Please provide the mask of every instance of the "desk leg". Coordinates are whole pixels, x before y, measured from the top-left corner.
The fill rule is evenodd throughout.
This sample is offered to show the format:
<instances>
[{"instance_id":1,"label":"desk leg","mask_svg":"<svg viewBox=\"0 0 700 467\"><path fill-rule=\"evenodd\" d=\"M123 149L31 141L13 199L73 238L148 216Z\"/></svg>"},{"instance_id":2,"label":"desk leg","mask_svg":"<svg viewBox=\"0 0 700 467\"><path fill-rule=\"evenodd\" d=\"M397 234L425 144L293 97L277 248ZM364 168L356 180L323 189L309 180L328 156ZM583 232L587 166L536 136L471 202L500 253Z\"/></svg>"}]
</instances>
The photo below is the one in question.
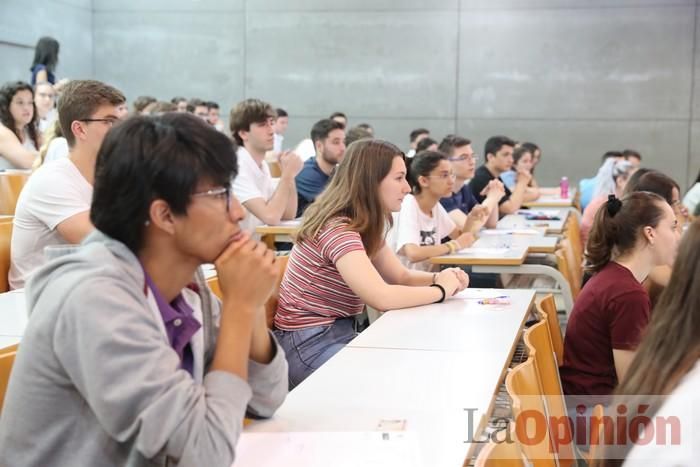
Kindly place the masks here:
<instances>
[{"instance_id":1,"label":"desk leg","mask_svg":"<svg viewBox=\"0 0 700 467\"><path fill-rule=\"evenodd\" d=\"M558 270L550 266L538 264L524 264L520 266L472 266L472 271L480 273L494 273L499 274L504 273L522 275L543 275L552 278L558 285L564 301L565 309L568 320L570 314L573 307L573 296L568 282Z\"/></svg>"}]
</instances>

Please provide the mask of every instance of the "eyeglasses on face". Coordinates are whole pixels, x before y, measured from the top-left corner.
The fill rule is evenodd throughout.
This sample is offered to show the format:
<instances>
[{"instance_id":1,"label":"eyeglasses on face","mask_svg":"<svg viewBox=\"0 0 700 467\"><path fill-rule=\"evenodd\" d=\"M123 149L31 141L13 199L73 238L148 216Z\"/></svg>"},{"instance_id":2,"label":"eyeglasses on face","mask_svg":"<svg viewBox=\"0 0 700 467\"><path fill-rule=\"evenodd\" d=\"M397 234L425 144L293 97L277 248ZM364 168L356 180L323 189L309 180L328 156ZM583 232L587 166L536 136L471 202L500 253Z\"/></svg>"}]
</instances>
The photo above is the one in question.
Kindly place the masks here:
<instances>
[{"instance_id":1,"label":"eyeglasses on face","mask_svg":"<svg viewBox=\"0 0 700 467\"><path fill-rule=\"evenodd\" d=\"M216 188L206 191L194 193L190 196L195 197L220 197L224 196L226 201L226 209L227 213L230 209L231 199L231 186Z\"/></svg>"},{"instance_id":2,"label":"eyeglasses on face","mask_svg":"<svg viewBox=\"0 0 700 467\"><path fill-rule=\"evenodd\" d=\"M467 160L476 161L479 159L478 155L474 154L470 155L464 154L462 154L457 156L449 157L448 160L452 162L463 161Z\"/></svg>"}]
</instances>

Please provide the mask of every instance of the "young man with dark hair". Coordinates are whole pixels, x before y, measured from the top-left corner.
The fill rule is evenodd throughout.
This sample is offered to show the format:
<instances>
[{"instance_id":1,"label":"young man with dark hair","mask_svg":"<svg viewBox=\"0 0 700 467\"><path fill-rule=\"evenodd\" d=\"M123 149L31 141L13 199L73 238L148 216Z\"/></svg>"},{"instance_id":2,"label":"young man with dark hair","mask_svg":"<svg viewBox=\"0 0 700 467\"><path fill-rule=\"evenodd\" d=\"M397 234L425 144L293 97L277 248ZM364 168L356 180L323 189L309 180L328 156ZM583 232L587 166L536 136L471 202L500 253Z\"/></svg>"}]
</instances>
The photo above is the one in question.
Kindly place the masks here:
<instances>
[{"instance_id":1,"label":"young man with dark hair","mask_svg":"<svg viewBox=\"0 0 700 467\"><path fill-rule=\"evenodd\" d=\"M157 102L156 98L152 96L139 96L134 100L133 105L134 113L137 115L148 115Z\"/></svg>"},{"instance_id":2,"label":"young man with dark hair","mask_svg":"<svg viewBox=\"0 0 700 467\"><path fill-rule=\"evenodd\" d=\"M223 132L223 123L220 119L220 108L218 102L210 101L206 103L208 111L207 119L208 123L215 127L218 131Z\"/></svg>"},{"instance_id":3,"label":"young man with dark hair","mask_svg":"<svg viewBox=\"0 0 700 467\"><path fill-rule=\"evenodd\" d=\"M497 179L501 184L500 175L509 170L513 164L513 150L516 143L512 140L504 136L495 136L488 139L485 145L485 163L477 169L469 185L475 197L479 202L483 202L487 195L487 188L492 180ZM512 191L504 186L505 194L499 201L499 211L500 215L512 214L522 207L527 186L531 179L531 175L526 172L518 172L515 189Z\"/></svg>"},{"instance_id":4,"label":"young man with dark hair","mask_svg":"<svg viewBox=\"0 0 700 467\"><path fill-rule=\"evenodd\" d=\"M372 126L370 124L366 123L361 123L356 126L359 128L361 128L365 130L370 133L371 136L374 136L374 130Z\"/></svg>"},{"instance_id":5,"label":"young man with dark hair","mask_svg":"<svg viewBox=\"0 0 700 467\"><path fill-rule=\"evenodd\" d=\"M597 175L590 178L580 179L579 186L580 202L582 210L586 208L593 198L597 182ZM601 158L601 167L609 159L623 159L624 157L622 152L617 150L609 150L604 153Z\"/></svg>"},{"instance_id":6,"label":"young man with dark hair","mask_svg":"<svg viewBox=\"0 0 700 467\"><path fill-rule=\"evenodd\" d=\"M276 115L274 110L268 103L255 99L247 99L234 106L230 115L230 125L231 133L239 146L238 151L239 173L233 185L234 192L250 213L242 223L242 228L253 233L258 225L277 225L283 220L293 219L297 211L297 194L295 178L302 168L302 162L298 155L289 151L281 153L278 158L281 170L279 182L275 188L265 156L266 152L272 150L274 134L273 125Z\"/></svg>"},{"instance_id":7,"label":"young man with dark hair","mask_svg":"<svg viewBox=\"0 0 700 467\"><path fill-rule=\"evenodd\" d=\"M438 150L447 156L455 178L454 189L452 195L441 199L440 202L454 222L458 225L464 225L470 212L479 203L466 182L474 177L476 162L478 158L473 149L469 139L454 135L447 135L439 145ZM486 196L482 203L489 209L489 217L485 225L488 228L495 228L498 220L498 203L505 193L503 184L495 178L487 186L484 192Z\"/></svg>"},{"instance_id":8,"label":"young man with dark hair","mask_svg":"<svg viewBox=\"0 0 700 467\"><path fill-rule=\"evenodd\" d=\"M188 101L187 106L187 112L191 113L205 121L208 121L209 114L209 110L208 106L206 102L198 98L193 98Z\"/></svg>"},{"instance_id":9,"label":"young man with dark hair","mask_svg":"<svg viewBox=\"0 0 700 467\"><path fill-rule=\"evenodd\" d=\"M276 117L274 125L274 139L273 150L276 154L282 151L282 145L284 138L284 134L287 130L288 124L289 119L288 114L285 110L281 108L276 108Z\"/></svg>"},{"instance_id":10,"label":"young man with dark hair","mask_svg":"<svg viewBox=\"0 0 700 467\"><path fill-rule=\"evenodd\" d=\"M630 149L626 149L622 151L622 157L631 163L633 167L637 169L641 166L642 156L638 151Z\"/></svg>"},{"instance_id":11,"label":"young man with dark hair","mask_svg":"<svg viewBox=\"0 0 700 467\"><path fill-rule=\"evenodd\" d=\"M345 144L346 148L355 141L362 139L373 138L373 134L367 130L358 126L352 128L346 132L345 140Z\"/></svg>"},{"instance_id":12,"label":"young man with dark hair","mask_svg":"<svg viewBox=\"0 0 700 467\"><path fill-rule=\"evenodd\" d=\"M331 174L337 165L342 161L345 150L345 136L344 127L341 123L328 119L324 119L315 123L311 130L310 136L316 151L316 156L306 160L302 169L296 178L298 197L297 216L301 216L305 210L323 190L327 184Z\"/></svg>"},{"instance_id":13,"label":"young man with dark hair","mask_svg":"<svg viewBox=\"0 0 700 467\"><path fill-rule=\"evenodd\" d=\"M0 465L120 465L143 466L190 465L231 466L246 411L253 417L270 417L286 397L288 383L286 358L266 325L264 306L276 283L278 271L273 252L238 227L245 212L230 192L230 180L236 177L237 159L229 139L192 115L173 113L157 117L135 117L116 127L106 138L97 159L94 198L90 218L97 229L79 246L52 252L53 258L32 277L25 292L31 316L13 367L0 425ZM199 266L214 262L222 295L221 303L209 289Z\"/></svg>"},{"instance_id":14,"label":"young man with dark hair","mask_svg":"<svg viewBox=\"0 0 700 467\"><path fill-rule=\"evenodd\" d=\"M187 100L185 97L177 96L171 99L171 103L177 106L177 112L182 113L188 112L187 111Z\"/></svg>"},{"instance_id":15,"label":"young man with dark hair","mask_svg":"<svg viewBox=\"0 0 700 467\"><path fill-rule=\"evenodd\" d=\"M417 144L423 139L430 136L430 130L423 128L413 129L409 135L410 139L410 150L406 153L406 157L411 158L415 156Z\"/></svg>"},{"instance_id":16,"label":"young man with dark hair","mask_svg":"<svg viewBox=\"0 0 700 467\"><path fill-rule=\"evenodd\" d=\"M80 243L94 228L89 219L89 211L92 199L96 156L106 134L119 119L118 107L125 101L124 95L116 89L99 81L89 80L73 80L67 84L58 102L59 123L69 148L69 156L44 164L28 180L19 196L16 209L12 236L11 263L9 278L11 288L21 288L28 277L34 270L45 262L44 248L51 245L74 244Z\"/></svg>"},{"instance_id":17,"label":"young man with dark hair","mask_svg":"<svg viewBox=\"0 0 700 467\"><path fill-rule=\"evenodd\" d=\"M335 112L330 115L329 119L334 120L342 124L344 128L347 127L348 121L348 119L346 115L342 112Z\"/></svg>"}]
</instances>

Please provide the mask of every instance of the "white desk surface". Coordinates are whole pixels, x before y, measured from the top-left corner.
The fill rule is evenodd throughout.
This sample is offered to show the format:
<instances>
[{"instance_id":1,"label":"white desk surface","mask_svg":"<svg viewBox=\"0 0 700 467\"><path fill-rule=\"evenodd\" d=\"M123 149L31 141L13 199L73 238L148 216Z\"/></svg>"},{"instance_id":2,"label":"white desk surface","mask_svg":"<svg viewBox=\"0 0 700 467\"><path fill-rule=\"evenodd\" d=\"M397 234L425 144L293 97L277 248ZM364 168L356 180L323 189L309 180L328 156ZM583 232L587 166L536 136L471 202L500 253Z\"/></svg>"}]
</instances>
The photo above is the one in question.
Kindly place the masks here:
<instances>
[{"instance_id":1,"label":"white desk surface","mask_svg":"<svg viewBox=\"0 0 700 467\"><path fill-rule=\"evenodd\" d=\"M19 343L21 339L20 337L12 336L4 336L0 335L0 350L10 346L12 345L19 344Z\"/></svg>"},{"instance_id":2,"label":"white desk surface","mask_svg":"<svg viewBox=\"0 0 700 467\"><path fill-rule=\"evenodd\" d=\"M504 246L492 247L478 247L475 243L472 247L464 249L452 254L433 257L429 261L433 264L470 265L485 265L518 266L523 264L529 249L525 246L502 247Z\"/></svg>"},{"instance_id":3,"label":"white desk surface","mask_svg":"<svg viewBox=\"0 0 700 467\"><path fill-rule=\"evenodd\" d=\"M510 351L514 337L519 331L534 300L535 290L503 289L467 289L440 304L435 304L386 312L369 327L347 345L351 347L424 350L435 351L478 352L479 357L491 352ZM511 304L507 305L482 305L478 303L479 298L509 296Z\"/></svg>"},{"instance_id":4,"label":"white desk surface","mask_svg":"<svg viewBox=\"0 0 700 467\"><path fill-rule=\"evenodd\" d=\"M21 289L0 294L0 336L22 338L27 324L28 318L26 310L24 290Z\"/></svg>"},{"instance_id":5,"label":"white desk surface","mask_svg":"<svg viewBox=\"0 0 700 467\"><path fill-rule=\"evenodd\" d=\"M523 203L524 205L532 207L570 207L574 206L576 197L576 188L570 187L567 198L562 198L560 190L557 186L556 188L540 188L541 197L533 201Z\"/></svg>"},{"instance_id":6,"label":"white desk surface","mask_svg":"<svg viewBox=\"0 0 700 467\"><path fill-rule=\"evenodd\" d=\"M546 228L546 232L550 234L554 233L558 234L563 232L566 221L570 212L564 208L560 210L545 210L547 211L558 212L559 220L527 220L523 214L513 214L507 215L500 219L497 225L498 229L518 229L537 228L541 227ZM541 211L543 210L533 210L533 212Z\"/></svg>"},{"instance_id":7,"label":"white desk surface","mask_svg":"<svg viewBox=\"0 0 700 467\"><path fill-rule=\"evenodd\" d=\"M488 409L499 382L508 354L506 350L478 354L459 352L434 352L346 347L289 394L285 402L270 420L255 421L246 428L237 446L237 459L233 467L294 466L449 466L460 467L468 454L468 408L475 408L472 430L476 430L481 417ZM394 431L383 428L382 420L405 420L405 431ZM508 352L516 336L515 332L510 338Z\"/></svg>"},{"instance_id":8,"label":"white desk surface","mask_svg":"<svg viewBox=\"0 0 700 467\"><path fill-rule=\"evenodd\" d=\"M527 249L529 253L554 253L559 240L557 237L552 236L513 234L506 234L500 235L490 234L481 236L474 245L474 247L481 248L519 248L523 247Z\"/></svg>"}]
</instances>

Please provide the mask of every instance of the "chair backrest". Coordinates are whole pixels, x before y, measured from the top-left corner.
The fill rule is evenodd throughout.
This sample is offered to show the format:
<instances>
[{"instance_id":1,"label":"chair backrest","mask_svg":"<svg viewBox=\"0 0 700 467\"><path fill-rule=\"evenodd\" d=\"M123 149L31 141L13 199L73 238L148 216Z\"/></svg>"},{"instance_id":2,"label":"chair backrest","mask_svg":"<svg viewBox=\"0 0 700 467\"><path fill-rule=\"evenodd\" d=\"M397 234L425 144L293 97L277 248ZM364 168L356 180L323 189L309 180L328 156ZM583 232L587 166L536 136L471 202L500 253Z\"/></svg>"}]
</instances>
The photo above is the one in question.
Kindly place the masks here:
<instances>
[{"instance_id":1,"label":"chair backrest","mask_svg":"<svg viewBox=\"0 0 700 467\"><path fill-rule=\"evenodd\" d=\"M275 289L265 305L266 317L266 321L269 328L272 329L278 303L279 299L279 290L282 279L285 273L288 262L288 256L277 256L276 262L280 271ZM218 277L214 276L207 280L207 284L215 295L220 299L222 299L222 295L218 280Z\"/></svg>"},{"instance_id":2,"label":"chair backrest","mask_svg":"<svg viewBox=\"0 0 700 467\"><path fill-rule=\"evenodd\" d=\"M510 432L509 441L498 442L490 441L483 447L475 461L475 467L525 467L526 465L523 459L522 449L515 436L514 424L510 423L507 430Z\"/></svg>"},{"instance_id":3,"label":"chair backrest","mask_svg":"<svg viewBox=\"0 0 700 467\"><path fill-rule=\"evenodd\" d=\"M583 247L580 228L580 223L577 215L571 214L568 218L566 229L566 235L571 242L572 249L574 254L575 263L581 267L583 263Z\"/></svg>"},{"instance_id":4,"label":"chair backrest","mask_svg":"<svg viewBox=\"0 0 700 467\"><path fill-rule=\"evenodd\" d=\"M553 350L556 356L557 366L561 366L563 362L563 355L564 347L562 334L555 301L552 294L547 294L538 302L536 304L537 309L542 318L546 319L548 326Z\"/></svg>"},{"instance_id":5,"label":"chair backrest","mask_svg":"<svg viewBox=\"0 0 700 467\"><path fill-rule=\"evenodd\" d=\"M573 249L573 245L570 239L565 238L560 241L561 248L566 258L569 275L571 289L574 300L580 292L583 272L582 267L582 263L577 260Z\"/></svg>"},{"instance_id":6,"label":"chair backrest","mask_svg":"<svg viewBox=\"0 0 700 467\"><path fill-rule=\"evenodd\" d=\"M536 350L529 345L530 357L524 362L515 367L507 374L505 382L507 391L512 400L512 409L515 422L516 439L520 442L523 452L529 461L536 467L557 467L557 461L551 445L548 423L547 411L540 384L534 355Z\"/></svg>"},{"instance_id":7,"label":"chair backrest","mask_svg":"<svg viewBox=\"0 0 700 467\"><path fill-rule=\"evenodd\" d=\"M0 173L0 215L14 215L17 202L20 193L29 175L28 173Z\"/></svg>"},{"instance_id":8,"label":"chair backrest","mask_svg":"<svg viewBox=\"0 0 700 467\"><path fill-rule=\"evenodd\" d=\"M10 267L11 256L10 254L12 230L13 224L11 219L0 220L0 293L9 291L8 275Z\"/></svg>"},{"instance_id":9,"label":"chair backrest","mask_svg":"<svg viewBox=\"0 0 700 467\"><path fill-rule=\"evenodd\" d=\"M555 251L555 255L557 264L558 271L562 274L569 285L572 293L572 298L575 298L574 291L574 286L570 268L566 253L563 248L560 248Z\"/></svg>"},{"instance_id":10,"label":"chair backrest","mask_svg":"<svg viewBox=\"0 0 700 467\"><path fill-rule=\"evenodd\" d=\"M556 358L552 345L546 321L543 319L526 330L523 337L526 345L535 349L534 357L548 413L548 420L552 420L550 427L550 435L561 466L568 466L575 460L574 451L572 447L573 433L567 417L567 411L560 380Z\"/></svg>"},{"instance_id":11,"label":"chair backrest","mask_svg":"<svg viewBox=\"0 0 700 467\"><path fill-rule=\"evenodd\" d=\"M0 349L0 413L1 413L5 395L9 381L11 371L18 347L18 345L7 347Z\"/></svg>"}]
</instances>

